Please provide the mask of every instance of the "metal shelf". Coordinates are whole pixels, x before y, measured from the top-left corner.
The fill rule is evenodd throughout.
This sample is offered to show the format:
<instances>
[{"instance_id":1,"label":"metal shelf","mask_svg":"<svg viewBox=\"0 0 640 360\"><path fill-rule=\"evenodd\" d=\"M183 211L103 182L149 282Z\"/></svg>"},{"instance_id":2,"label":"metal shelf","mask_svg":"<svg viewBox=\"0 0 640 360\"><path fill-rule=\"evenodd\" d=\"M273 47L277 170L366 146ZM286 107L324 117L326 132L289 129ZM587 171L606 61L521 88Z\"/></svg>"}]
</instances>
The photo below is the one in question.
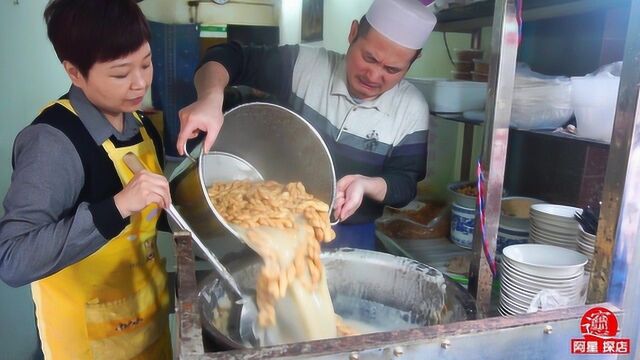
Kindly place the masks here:
<instances>
[{"instance_id":1,"label":"metal shelf","mask_svg":"<svg viewBox=\"0 0 640 360\"><path fill-rule=\"evenodd\" d=\"M612 8L624 6L629 6L630 0L528 0L524 2L523 16L525 21L534 21L561 17L581 14L606 8ZM445 32L458 32L469 33L474 32L483 27L492 26L493 18L494 0L490 0L461 7L456 7L442 11L437 14L438 22L434 31Z\"/></svg>"},{"instance_id":2,"label":"metal shelf","mask_svg":"<svg viewBox=\"0 0 640 360\"><path fill-rule=\"evenodd\" d=\"M510 131L521 132L541 136L546 136L553 137L570 141L590 144L608 148L609 147L609 143L603 141L580 137L575 135L568 134L551 130L520 129L518 128L510 127ZM474 120L465 118L462 114L450 113L451 114L431 113L431 116L446 120L457 122L463 124L476 126L481 125L485 122L481 120Z\"/></svg>"}]
</instances>

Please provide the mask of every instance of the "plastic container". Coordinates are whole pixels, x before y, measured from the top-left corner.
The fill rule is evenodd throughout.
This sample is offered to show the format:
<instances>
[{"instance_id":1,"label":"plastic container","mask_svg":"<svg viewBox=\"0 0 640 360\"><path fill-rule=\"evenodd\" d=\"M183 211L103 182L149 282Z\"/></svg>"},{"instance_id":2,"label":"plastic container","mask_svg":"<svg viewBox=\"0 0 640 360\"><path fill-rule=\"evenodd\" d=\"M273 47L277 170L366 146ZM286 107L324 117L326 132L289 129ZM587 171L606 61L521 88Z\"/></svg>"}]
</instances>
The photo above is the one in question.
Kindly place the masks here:
<instances>
[{"instance_id":1,"label":"plastic container","mask_svg":"<svg viewBox=\"0 0 640 360\"><path fill-rule=\"evenodd\" d=\"M471 62L475 59L481 59L483 56L483 50L475 49L454 49L455 57L458 61L462 61Z\"/></svg>"},{"instance_id":2,"label":"plastic container","mask_svg":"<svg viewBox=\"0 0 640 360\"><path fill-rule=\"evenodd\" d=\"M592 74L587 75L583 77L572 77L571 80L573 89L572 96L572 104L575 113L577 126L577 135L584 138L593 139L606 142L610 142L611 138L615 113L622 62L618 62L604 66Z\"/></svg>"},{"instance_id":3,"label":"plastic container","mask_svg":"<svg viewBox=\"0 0 640 360\"><path fill-rule=\"evenodd\" d=\"M566 77L550 76L534 72L525 64L518 64L516 71L513 96L510 126L521 129L544 129L553 130L563 125L570 119L573 112L571 97L572 88L570 79Z\"/></svg>"},{"instance_id":4,"label":"plastic container","mask_svg":"<svg viewBox=\"0 0 640 360\"><path fill-rule=\"evenodd\" d=\"M480 110L484 109L486 99L487 87L485 83L439 79L428 79L408 78L407 80L414 84L423 94L432 112L451 113L458 113L470 110Z\"/></svg>"},{"instance_id":5,"label":"plastic container","mask_svg":"<svg viewBox=\"0 0 640 360\"><path fill-rule=\"evenodd\" d=\"M456 71L461 72L467 73L472 71L474 68L474 64L473 62L461 61L454 61L454 67Z\"/></svg>"}]
</instances>

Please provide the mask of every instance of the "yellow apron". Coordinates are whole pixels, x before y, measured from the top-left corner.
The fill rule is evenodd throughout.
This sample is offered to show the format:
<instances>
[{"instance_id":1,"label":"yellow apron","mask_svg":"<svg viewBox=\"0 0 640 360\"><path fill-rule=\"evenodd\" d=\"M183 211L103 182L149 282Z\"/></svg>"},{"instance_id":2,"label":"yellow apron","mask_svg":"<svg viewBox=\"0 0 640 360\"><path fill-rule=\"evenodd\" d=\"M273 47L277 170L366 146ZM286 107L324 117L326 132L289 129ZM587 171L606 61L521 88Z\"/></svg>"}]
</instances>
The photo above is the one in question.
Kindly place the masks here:
<instances>
[{"instance_id":1,"label":"yellow apron","mask_svg":"<svg viewBox=\"0 0 640 360\"><path fill-rule=\"evenodd\" d=\"M63 269L58 272L31 284L42 348L46 359L171 359L171 345L168 321L169 298L164 259L159 258L156 243L156 223L161 210L153 203L131 217L131 221L119 235L109 241L99 250L82 260ZM161 174L162 170L158 162L154 146L144 127L139 127L143 141L136 145L118 148L108 139L102 145L113 162L122 184L127 184L134 176L122 160L127 151L135 153L151 172ZM68 99L56 102L75 113Z\"/></svg>"}]
</instances>

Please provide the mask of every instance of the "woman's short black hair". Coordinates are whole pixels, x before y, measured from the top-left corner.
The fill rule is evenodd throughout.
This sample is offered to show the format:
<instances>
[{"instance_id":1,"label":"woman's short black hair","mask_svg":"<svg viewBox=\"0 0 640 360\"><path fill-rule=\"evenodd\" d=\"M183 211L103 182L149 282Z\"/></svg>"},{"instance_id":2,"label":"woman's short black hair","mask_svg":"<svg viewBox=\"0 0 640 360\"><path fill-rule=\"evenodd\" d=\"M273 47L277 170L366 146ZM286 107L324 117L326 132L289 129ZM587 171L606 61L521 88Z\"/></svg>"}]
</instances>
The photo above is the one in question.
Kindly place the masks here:
<instances>
[{"instance_id":1,"label":"woman's short black hair","mask_svg":"<svg viewBox=\"0 0 640 360\"><path fill-rule=\"evenodd\" d=\"M83 76L87 76L93 65L97 62L104 62L114 60L132 53L150 39L150 32L148 24L142 12L134 0L51 0L44 11L44 17L47 27L48 36L60 61L68 61L77 67Z\"/></svg>"}]
</instances>

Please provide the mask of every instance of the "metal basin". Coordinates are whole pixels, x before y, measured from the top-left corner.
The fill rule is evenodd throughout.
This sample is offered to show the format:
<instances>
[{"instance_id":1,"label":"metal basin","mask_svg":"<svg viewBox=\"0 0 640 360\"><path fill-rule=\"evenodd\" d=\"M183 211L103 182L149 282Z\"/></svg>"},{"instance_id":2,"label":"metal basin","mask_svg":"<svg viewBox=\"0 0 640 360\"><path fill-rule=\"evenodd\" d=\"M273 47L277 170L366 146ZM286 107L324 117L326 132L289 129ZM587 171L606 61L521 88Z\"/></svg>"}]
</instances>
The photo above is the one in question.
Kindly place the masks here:
<instances>
[{"instance_id":1,"label":"metal basin","mask_svg":"<svg viewBox=\"0 0 640 360\"><path fill-rule=\"evenodd\" d=\"M266 103L251 103L236 107L224 115L224 122L211 152L201 152L201 145L193 151L200 154L197 159L187 159L177 167L171 177L171 189L174 205L193 230L219 258L229 253L241 251L245 248L240 241L213 241L217 238L238 238L237 234L215 210L207 194L207 188L215 182L258 178L284 183L301 181L309 192L332 207L334 197L336 180L333 164L327 147L317 131L299 115L283 107Z\"/></svg>"},{"instance_id":2,"label":"metal basin","mask_svg":"<svg viewBox=\"0 0 640 360\"><path fill-rule=\"evenodd\" d=\"M463 288L438 270L409 259L372 251L348 249L342 249L322 253L322 260L326 269L329 288L336 313L346 319L356 320L388 331L475 319L476 309L473 299ZM233 305L227 301L225 291L218 281L216 275L212 274L201 282L199 297L200 311L203 327L218 345L228 349L250 347L239 335L238 324L229 323L226 318ZM251 292L255 290L255 279L261 263L255 259L251 262L227 266L243 291Z\"/></svg>"}]
</instances>

